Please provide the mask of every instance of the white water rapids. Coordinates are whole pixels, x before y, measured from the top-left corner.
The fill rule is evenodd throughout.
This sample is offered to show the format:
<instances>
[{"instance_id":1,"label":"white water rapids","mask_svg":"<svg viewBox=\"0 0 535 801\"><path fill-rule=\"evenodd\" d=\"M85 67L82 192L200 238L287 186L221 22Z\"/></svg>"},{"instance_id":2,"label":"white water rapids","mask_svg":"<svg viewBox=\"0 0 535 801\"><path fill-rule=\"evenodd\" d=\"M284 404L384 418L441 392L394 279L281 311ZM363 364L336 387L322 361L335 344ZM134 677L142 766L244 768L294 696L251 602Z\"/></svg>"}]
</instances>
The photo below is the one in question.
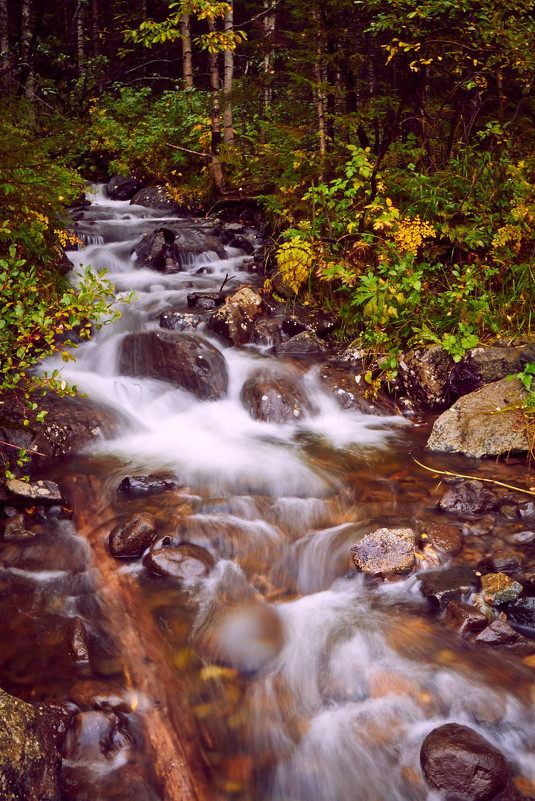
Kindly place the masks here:
<instances>
[{"instance_id":1,"label":"white water rapids","mask_svg":"<svg viewBox=\"0 0 535 801\"><path fill-rule=\"evenodd\" d=\"M296 423L280 425L253 420L240 401L242 384L255 369L281 370L281 361L256 345L234 350L210 339L225 354L230 380L226 398L208 403L163 381L119 375L119 348L126 333L158 327L160 313L170 307L187 309L186 296L193 291L218 290L227 275L234 276L224 291L252 281L243 252L227 248L227 259L219 260L213 252L193 257L181 273L166 275L138 267L130 255L139 236L170 220L159 213L106 199L99 189L84 217L94 230L85 249L71 254L75 267L106 268L119 294L135 291L136 299L123 309L119 323L105 327L75 351L76 363L47 362L46 370L60 369L64 378L93 400L116 410L122 422L117 435L90 448L93 455L117 459L109 483L116 487L124 476L171 470L185 487L192 512L186 523L194 543L216 542L219 558L211 574L191 588L191 645L207 655L214 649L230 672L215 675L214 688L189 701L199 717L203 743L221 797L251 801L404 801L434 799L421 775L418 753L423 739L434 727L448 721L468 724L500 749L524 778L535 783L535 729L531 695L519 694L514 670L509 673L505 658L486 652L472 652L429 617L414 576L392 584L370 584L350 566L350 545L384 518L404 524L417 522L426 503L412 511L410 498L400 497L387 478L399 466L391 453L406 446L415 432L400 418L375 417L341 409L321 388L312 367L302 379L317 412ZM170 657L184 663L184 642L168 634ZM162 625L173 631L175 610L167 598L161 613ZM366 482L378 480L383 490L379 500L367 495ZM182 220L184 230L209 229L211 222ZM123 568L141 577L145 569L137 564ZM300 376L294 364L285 361L283 369ZM195 334L206 336L201 324Z\"/></svg>"}]
</instances>

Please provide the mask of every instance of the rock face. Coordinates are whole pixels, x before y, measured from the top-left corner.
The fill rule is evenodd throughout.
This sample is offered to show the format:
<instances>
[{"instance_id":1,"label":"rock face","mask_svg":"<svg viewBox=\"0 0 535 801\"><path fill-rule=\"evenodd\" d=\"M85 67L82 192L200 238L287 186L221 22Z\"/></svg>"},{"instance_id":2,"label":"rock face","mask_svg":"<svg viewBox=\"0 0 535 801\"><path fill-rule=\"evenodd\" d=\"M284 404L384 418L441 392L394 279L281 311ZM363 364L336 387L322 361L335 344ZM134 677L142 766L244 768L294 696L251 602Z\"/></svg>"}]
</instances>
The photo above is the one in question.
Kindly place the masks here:
<instances>
[{"instance_id":1,"label":"rock face","mask_svg":"<svg viewBox=\"0 0 535 801\"><path fill-rule=\"evenodd\" d=\"M283 423L301 420L305 414L311 413L312 409L304 390L296 379L286 375L274 375L258 369L244 383L241 394L242 403L254 419L261 420L266 422Z\"/></svg>"},{"instance_id":2,"label":"rock face","mask_svg":"<svg viewBox=\"0 0 535 801\"><path fill-rule=\"evenodd\" d=\"M5 801L60 801L59 776L59 760L52 735L47 729L42 718L36 712L32 706L0 690L0 797Z\"/></svg>"},{"instance_id":3,"label":"rock face","mask_svg":"<svg viewBox=\"0 0 535 801\"><path fill-rule=\"evenodd\" d=\"M255 321L261 315L263 308L262 298L249 287L243 287L226 299L225 305L213 314L207 324L207 328L228 343L237 346L243 345L251 341Z\"/></svg>"},{"instance_id":4,"label":"rock face","mask_svg":"<svg viewBox=\"0 0 535 801\"><path fill-rule=\"evenodd\" d=\"M420 754L421 765L427 782L433 789L443 793L447 801L487 801L492 798L506 786L508 778L508 768L506 759L495 747L476 732L468 727L453 723L449 723L435 729L424 740Z\"/></svg>"},{"instance_id":5,"label":"rock face","mask_svg":"<svg viewBox=\"0 0 535 801\"><path fill-rule=\"evenodd\" d=\"M116 557L127 558L137 557L141 556L147 547L152 543L156 536L156 519L151 513L140 513L135 515L127 521L118 525L110 532L109 539L109 546L111 554Z\"/></svg>"},{"instance_id":6,"label":"rock face","mask_svg":"<svg viewBox=\"0 0 535 801\"><path fill-rule=\"evenodd\" d=\"M134 176L114 175L106 186L106 193L110 199L117 200L129 200L137 192L141 190L144 184L143 180L138 177Z\"/></svg>"},{"instance_id":7,"label":"rock face","mask_svg":"<svg viewBox=\"0 0 535 801\"><path fill-rule=\"evenodd\" d=\"M394 529L382 528L363 537L351 550L353 560L356 567L363 572L374 575L394 573L406 573L413 569L414 563L415 533L409 528Z\"/></svg>"},{"instance_id":8,"label":"rock face","mask_svg":"<svg viewBox=\"0 0 535 801\"><path fill-rule=\"evenodd\" d=\"M406 392L410 399L421 408L436 409L443 409L447 404L450 394L450 373L454 365L453 359L440 345L436 344L412 349L405 353L398 363L398 368L404 384Z\"/></svg>"},{"instance_id":9,"label":"rock face","mask_svg":"<svg viewBox=\"0 0 535 801\"><path fill-rule=\"evenodd\" d=\"M507 376L521 371L526 363L535 358L535 345L520 347L479 347L468 350L464 357L451 371L450 385L453 392L458 395L465 395L474 391L485 385L499 381Z\"/></svg>"},{"instance_id":10,"label":"rock face","mask_svg":"<svg viewBox=\"0 0 535 801\"><path fill-rule=\"evenodd\" d=\"M33 411L27 410L28 427L24 425L24 410L15 398L5 398L0 406L0 439L17 447L27 449L30 460L21 469L16 465L17 451L11 448L6 449L6 456L12 459L11 471L19 474L23 474L52 458L59 457L80 449L91 441L97 439L104 433L112 433L116 424L115 416L110 410L97 407L86 398L69 396L63 397L50 393L42 397L36 393L32 399L37 405L37 409ZM43 423L36 422L36 415L41 411L48 411Z\"/></svg>"},{"instance_id":11,"label":"rock face","mask_svg":"<svg viewBox=\"0 0 535 801\"><path fill-rule=\"evenodd\" d=\"M494 456L517 451L526 451L528 447L528 438L519 413L513 409L503 410L507 407L518 403L524 399L527 394L518 378L511 381L504 379L478 390L461 398L435 421L427 446L431 450L445 452L459 452L471 457Z\"/></svg>"},{"instance_id":12,"label":"rock face","mask_svg":"<svg viewBox=\"0 0 535 801\"><path fill-rule=\"evenodd\" d=\"M328 352L328 347L316 334L311 331L304 331L283 342L274 348L276 354L291 356L295 358L304 358L322 355Z\"/></svg>"},{"instance_id":13,"label":"rock face","mask_svg":"<svg viewBox=\"0 0 535 801\"><path fill-rule=\"evenodd\" d=\"M120 370L123 375L146 377L167 381L193 394L201 400L217 400L227 392L228 376L224 357L212 344L193 334L178 334L162 331L145 331L130 334L123 340L120 358Z\"/></svg>"},{"instance_id":14,"label":"rock face","mask_svg":"<svg viewBox=\"0 0 535 801\"><path fill-rule=\"evenodd\" d=\"M322 366L319 371L319 378L322 388L333 397L342 409L353 409L366 414L374 414L384 416L395 415L397 411L396 406L381 391L373 400L370 386L364 382L362 376L341 367L328 364Z\"/></svg>"}]
</instances>

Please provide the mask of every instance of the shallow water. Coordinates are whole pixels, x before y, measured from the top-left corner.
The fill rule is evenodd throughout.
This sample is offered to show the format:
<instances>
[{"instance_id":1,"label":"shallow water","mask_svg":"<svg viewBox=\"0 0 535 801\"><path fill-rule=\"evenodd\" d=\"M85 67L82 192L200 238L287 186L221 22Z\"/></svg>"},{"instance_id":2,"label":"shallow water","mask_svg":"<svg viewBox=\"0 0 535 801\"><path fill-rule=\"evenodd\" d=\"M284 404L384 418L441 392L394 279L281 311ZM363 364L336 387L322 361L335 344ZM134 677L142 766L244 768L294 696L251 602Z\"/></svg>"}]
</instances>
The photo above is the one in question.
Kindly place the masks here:
<instances>
[{"instance_id":1,"label":"shallow water","mask_svg":"<svg viewBox=\"0 0 535 801\"><path fill-rule=\"evenodd\" d=\"M416 467L409 454L434 467L523 483L524 464L507 465L428 454L423 449L431 421L378 418L340 409L322 390L314 372L252 346L239 350L222 347L230 377L228 394L220 401L202 402L162 381L121 376L117 368L120 343L128 332L158 327L159 314L168 307L185 308L189 292L218 288L229 274L226 291L255 280L242 253L228 249L224 261L211 252L190 257L183 272L167 276L137 267L129 254L143 233L171 220L136 206L105 200L100 189L80 225L94 228L93 243L71 255L76 266L106 267L120 294L135 290L137 299L123 311L121 320L78 348L74 365L47 362L92 399L117 411L120 422L115 434L50 470L65 492L74 520L65 511L36 522L38 537L26 543L3 543L0 570L1 610L5 632L0 648L0 686L31 701L70 701L82 712L63 749L65 799L164 801L175 798L157 755L182 741L195 785L181 796L246 801L409 801L434 798L420 775L419 750L426 733L447 720L470 725L499 748L526 782L535 782L532 670L517 657L475 650L442 627L421 596L416 576L385 583L369 581L351 567L350 548L359 537L382 525L419 527L444 517L435 507L444 488L437 477ZM142 510L157 515L158 533L206 547L217 559L209 576L183 584L148 573L139 560L114 560L107 551L107 536L115 524ZM266 371L282 369L302 381L316 413L294 423L282 425L254 421L239 401L242 384L259 365ZM461 519L466 547L456 561L473 565L499 542L510 546L523 525L503 519L485 539L477 531L486 521ZM172 472L179 488L161 495L129 501L117 491L122 478L156 471ZM82 620L87 632L90 661L76 662L65 645L74 618ZM209 228L209 221L181 221L187 238Z\"/></svg>"}]
</instances>

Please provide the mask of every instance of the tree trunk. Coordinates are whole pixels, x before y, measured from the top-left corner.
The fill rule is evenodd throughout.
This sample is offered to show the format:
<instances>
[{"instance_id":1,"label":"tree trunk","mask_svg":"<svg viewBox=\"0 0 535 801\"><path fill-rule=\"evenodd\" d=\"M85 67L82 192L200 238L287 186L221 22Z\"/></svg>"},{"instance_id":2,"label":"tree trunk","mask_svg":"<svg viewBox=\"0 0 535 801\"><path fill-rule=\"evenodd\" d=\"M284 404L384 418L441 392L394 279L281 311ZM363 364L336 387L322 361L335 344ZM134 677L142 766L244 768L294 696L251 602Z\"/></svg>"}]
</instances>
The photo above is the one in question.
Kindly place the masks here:
<instances>
[{"instance_id":1,"label":"tree trunk","mask_svg":"<svg viewBox=\"0 0 535 801\"><path fill-rule=\"evenodd\" d=\"M85 0L79 0L75 14L77 53L77 62L78 76L80 77L83 73L86 58L85 37L85 28L86 6Z\"/></svg>"},{"instance_id":2,"label":"tree trunk","mask_svg":"<svg viewBox=\"0 0 535 801\"><path fill-rule=\"evenodd\" d=\"M180 30L182 38L183 72L184 89L188 90L194 88L193 76L192 53L192 47L190 23L190 14L186 12L181 15L180 22Z\"/></svg>"},{"instance_id":3,"label":"tree trunk","mask_svg":"<svg viewBox=\"0 0 535 801\"><path fill-rule=\"evenodd\" d=\"M225 146L234 147L233 113L232 98L234 67L234 54L232 50L228 49L224 51L223 103L223 135ZM224 32L231 33L233 29L233 0L229 0L230 10L225 16L224 21Z\"/></svg>"},{"instance_id":4,"label":"tree trunk","mask_svg":"<svg viewBox=\"0 0 535 801\"><path fill-rule=\"evenodd\" d=\"M99 13L98 0L91 0L91 24L90 28L91 46L91 56L96 57L100 54L99 23Z\"/></svg>"},{"instance_id":5,"label":"tree trunk","mask_svg":"<svg viewBox=\"0 0 535 801\"><path fill-rule=\"evenodd\" d=\"M316 25L316 50L314 68L314 73L316 85L316 102L318 121L318 127L319 149L321 156L325 155L327 150L326 109L326 93L325 89L326 75L326 70L324 58L324 39L320 11L315 7L313 14Z\"/></svg>"},{"instance_id":6,"label":"tree trunk","mask_svg":"<svg viewBox=\"0 0 535 801\"><path fill-rule=\"evenodd\" d=\"M8 13L7 0L0 0L0 90L3 93L8 93L10 80L9 79L10 68L9 49L9 42Z\"/></svg>"},{"instance_id":7,"label":"tree trunk","mask_svg":"<svg viewBox=\"0 0 535 801\"><path fill-rule=\"evenodd\" d=\"M34 79L31 52L32 35L30 25L30 0L21 0L21 46L22 66L21 83L24 95L28 99L33 99L34 95Z\"/></svg>"},{"instance_id":8,"label":"tree trunk","mask_svg":"<svg viewBox=\"0 0 535 801\"><path fill-rule=\"evenodd\" d=\"M219 153L221 141L221 121L219 96L220 92L219 81L218 53L209 52L209 59L210 78L211 94L211 169L213 188L215 195L221 195L223 188L223 177L221 163ZM209 29L210 33L215 32L215 20L209 19Z\"/></svg>"},{"instance_id":9,"label":"tree trunk","mask_svg":"<svg viewBox=\"0 0 535 801\"><path fill-rule=\"evenodd\" d=\"M263 69L264 79L263 108L264 116L267 117L272 103L272 98L271 77L273 58L273 38L275 29L276 19L274 10L264 16L264 48ZM271 0L264 0L264 9L269 9L271 5Z\"/></svg>"}]
</instances>

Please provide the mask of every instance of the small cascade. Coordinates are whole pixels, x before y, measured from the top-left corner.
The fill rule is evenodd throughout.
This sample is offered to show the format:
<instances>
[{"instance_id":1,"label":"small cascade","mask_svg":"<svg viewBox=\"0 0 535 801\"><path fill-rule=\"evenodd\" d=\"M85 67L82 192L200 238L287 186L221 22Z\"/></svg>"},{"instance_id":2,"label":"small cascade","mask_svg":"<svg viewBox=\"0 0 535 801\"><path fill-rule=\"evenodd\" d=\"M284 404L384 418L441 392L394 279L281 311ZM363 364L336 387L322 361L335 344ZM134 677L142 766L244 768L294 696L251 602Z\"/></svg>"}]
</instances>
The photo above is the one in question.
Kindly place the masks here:
<instances>
[{"instance_id":1,"label":"small cascade","mask_svg":"<svg viewBox=\"0 0 535 801\"><path fill-rule=\"evenodd\" d=\"M75 272L106 267L119 295L135 290L135 301L121 309L121 319L78 347L75 363L47 362L94 402L113 411L116 424L108 436L54 469L75 517L60 509L42 525L39 544L3 549L0 578L10 593L7 637L0 649L0 664L7 689L40 701L66 702L76 714L63 750L64 801L224 801L434 801L418 766L423 737L440 724L454 721L477 730L503 753L527 786L535 782L532 667L518 658L509 661L499 652L475 650L440 624L419 590L418 576L378 583L354 571L350 548L365 533L384 525L409 525L436 515L436 477L413 473L408 453L422 447L422 428L397 416L376 417L339 406L307 363L275 356L264 346L226 347L206 327L210 311L190 308L188 297L195 293L233 293L241 284L260 285L260 278L249 272L250 256L237 248L202 249L207 237L215 237L213 220L180 220L106 197L98 187L90 196L94 204L81 212L76 231L87 247L71 255ZM269 386L284 380L301 400L298 412L283 421L255 418L243 388L256 389L259 376ZM134 558L119 558L110 552L110 533L138 514L154 522L157 539ZM176 233L181 270L167 273L152 269L137 256L140 241L163 227ZM191 357L201 378L208 361L222 388L210 395L188 383L178 368ZM84 625L89 658L77 663L61 645L75 618ZM160 316L167 311L198 316L194 330L176 334L160 328Z\"/></svg>"}]
</instances>

